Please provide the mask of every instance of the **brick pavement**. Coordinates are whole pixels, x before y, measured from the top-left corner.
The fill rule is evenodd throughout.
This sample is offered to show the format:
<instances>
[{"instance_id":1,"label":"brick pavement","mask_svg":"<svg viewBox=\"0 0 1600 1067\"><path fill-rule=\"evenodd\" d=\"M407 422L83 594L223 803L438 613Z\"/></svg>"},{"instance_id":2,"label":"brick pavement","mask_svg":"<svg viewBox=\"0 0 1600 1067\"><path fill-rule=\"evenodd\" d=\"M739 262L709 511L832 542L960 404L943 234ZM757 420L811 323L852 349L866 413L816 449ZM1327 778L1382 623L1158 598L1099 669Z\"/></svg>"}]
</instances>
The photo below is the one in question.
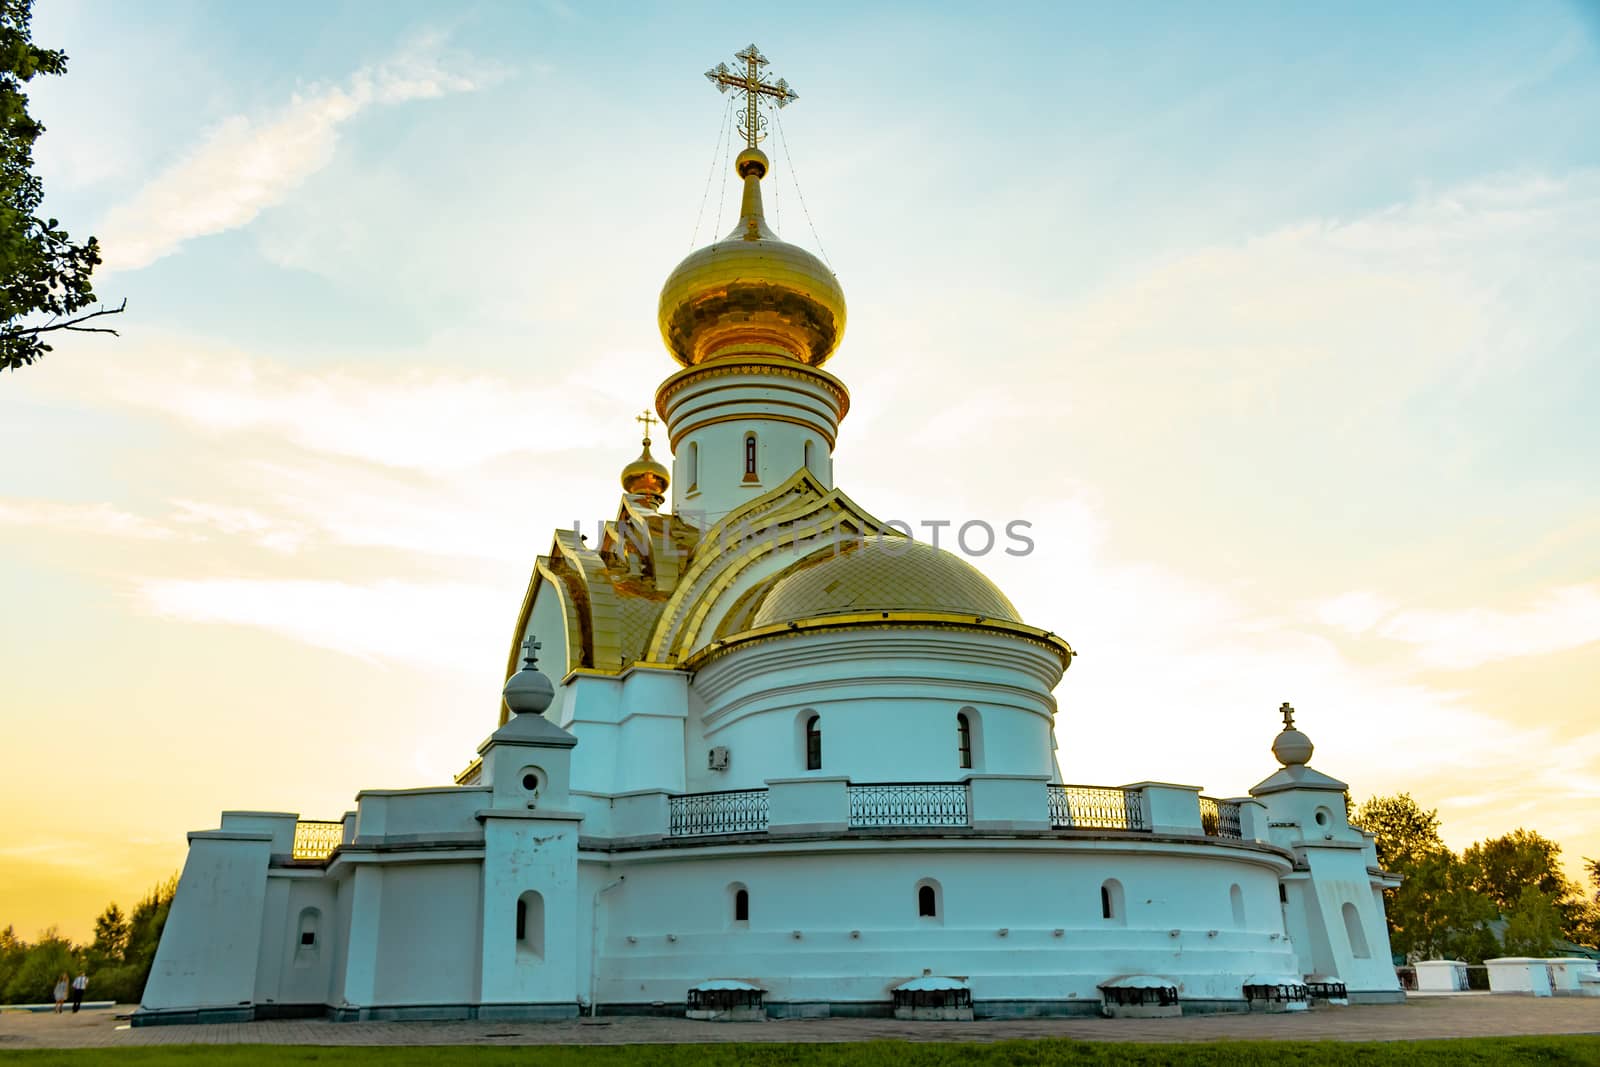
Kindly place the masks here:
<instances>
[{"instance_id":1,"label":"brick pavement","mask_svg":"<svg viewBox=\"0 0 1600 1067\"><path fill-rule=\"evenodd\" d=\"M1464 995L1449 997L1414 997L1402 1005L1323 1007L1297 1015L1225 1015L1153 1020L1041 1019L963 1023L910 1023L887 1019L784 1020L755 1024L706 1023L677 1019L603 1016L595 1022L515 1023L489 1021L333 1023L322 1020L290 1020L131 1029L111 1011L84 1012L77 1015L0 1013L0 1049L252 1043L307 1045L495 1045L744 1042L830 1042L899 1039L921 1041L989 1041L1049 1037L1112 1041L1184 1042L1224 1040L1381 1040L1550 1034L1600 1034L1600 999Z\"/></svg>"}]
</instances>

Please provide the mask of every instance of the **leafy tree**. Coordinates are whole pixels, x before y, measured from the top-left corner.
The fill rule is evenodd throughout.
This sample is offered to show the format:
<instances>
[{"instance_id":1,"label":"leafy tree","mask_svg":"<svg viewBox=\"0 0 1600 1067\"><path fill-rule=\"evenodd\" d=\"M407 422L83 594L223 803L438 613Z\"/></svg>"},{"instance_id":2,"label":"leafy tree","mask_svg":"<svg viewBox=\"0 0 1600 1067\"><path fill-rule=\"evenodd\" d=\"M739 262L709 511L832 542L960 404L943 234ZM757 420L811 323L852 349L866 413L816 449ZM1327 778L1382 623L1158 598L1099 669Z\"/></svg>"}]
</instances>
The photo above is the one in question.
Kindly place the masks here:
<instances>
[{"instance_id":1,"label":"leafy tree","mask_svg":"<svg viewBox=\"0 0 1600 1067\"><path fill-rule=\"evenodd\" d=\"M1472 845L1463 854L1463 862L1470 868L1473 887L1495 902L1502 913L1510 915L1523 903L1524 890L1531 887L1548 898L1560 914L1562 929L1576 932L1584 910L1582 901L1575 899L1575 889L1561 869L1559 845L1535 832L1519 828L1508 834Z\"/></svg>"},{"instance_id":2,"label":"leafy tree","mask_svg":"<svg viewBox=\"0 0 1600 1067\"><path fill-rule=\"evenodd\" d=\"M1498 915L1493 903L1470 886L1470 873L1453 853L1445 849L1424 854L1414 861L1401 861L1404 879L1400 887L1388 891L1386 906L1391 928L1391 948L1408 958L1461 958L1477 962L1497 951L1497 943L1487 924Z\"/></svg>"},{"instance_id":3,"label":"leafy tree","mask_svg":"<svg viewBox=\"0 0 1600 1067\"><path fill-rule=\"evenodd\" d=\"M43 933L37 943L29 947L16 970L9 976L4 992L4 999L11 1003L37 1003L53 1001L53 989L61 973L73 973L75 962L72 945L52 927Z\"/></svg>"},{"instance_id":4,"label":"leafy tree","mask_svg":"<svg viewBox=\"0 0 1600 1067\"><path fill-rule=\"evenodd\" d=\"M124 962L129 940L129 923L119 907L113 901L96 921L94 941L89 949L89 954L101 967Z\"/></svg>"},{"instance_id":5,"label":"leafy tree","mask_svg":"<svg viewBox=\"0 0 1600 1067\"><path fill-rule=\"evenodd\" d=\"M1540 957L1551 956L1556 948L1556 942L1563 937L1566 917L1558 904L1558 899L1529 884L1519 893L1516 903L1507 916L1507 924L1502 937L1503 949L1507 954Z\"/></svg>"},{"instance_id":6,"label":"leafy tree","mask_svg":"<svg viewBox=\"0 0 1600 1067\"><path fill-rule=\"evenodd\" d=\"M1436 809L1423 810L1407 792L1392 796L1375 796L1362 803L1350 820L1352 826L1376 835L1376 847L1379 864L1383 869L1402 873L1424 857L1447 851L1439 832L1440 825Z\"/></svg>"},{"instance_id":7,"label":"leafy tree","mask_svg":"<svg viewBox=\"0 0 1600 1067\"><path fill-rule=\"evenodd\" d=\"M66 71L66 53L38 47L31 42L31 0L0 0L0 279L0 322L0 369L16 369L39 360L51 347L43 338L55 331L116 333L103 326L87 324L89 320L122 311L125 305L85 312L96 300L89 277L101 260L97 241L91 236L85 244L74 244L57 220L37 215L44 195L42 182L33 172L32 147L45 128L28 114L24 86L37 75L60 75Z\"/></svg>"}]
</instances>

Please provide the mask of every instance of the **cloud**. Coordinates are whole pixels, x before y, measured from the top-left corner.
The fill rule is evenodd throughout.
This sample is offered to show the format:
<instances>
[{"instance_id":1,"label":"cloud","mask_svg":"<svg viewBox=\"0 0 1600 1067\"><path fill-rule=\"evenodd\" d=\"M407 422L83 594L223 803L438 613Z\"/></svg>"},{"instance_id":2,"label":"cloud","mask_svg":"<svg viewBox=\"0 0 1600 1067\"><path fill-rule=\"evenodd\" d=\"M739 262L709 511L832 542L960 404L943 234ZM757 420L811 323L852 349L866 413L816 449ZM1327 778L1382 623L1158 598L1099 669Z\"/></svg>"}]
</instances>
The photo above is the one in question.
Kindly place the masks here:
<instances>
[{"instance_id":1,"label":"cloud","mask_svg":"<svg viewBox=\"0 0 1600 1067\"><path fill-rule=\"evenodd\" d=\"M85 386L107 392L111 403L156 410L202 428L233 434L264 434L308 450L427 474L453 472L532 449L575 448L618 440L611 427L625 425L616 402L585 388L556 383L524 384L491 374L463 374L402 364L357 369L296 370L265 360L229 356L195 346L186 351L149 349L141 358L95 374L102 380Z\"/></svg>"},{"instance_id":2,"label":"cloud","mask_svg":"<svg viewBox=\"0 0 1600 1067\"><path fill-rule=\"evenodd\" d=\"M1428 666L1447 669L1464 669L1499 660L1558 652L1600 641L1600 583L1556 588L1545 593L1526 609L1509 611L1477 607L1458 611L1406 610L1390 616L1375 631L1378 637L1414 646L1418 659Z\"/></svg>"},{"instance_id":3,"label":"cloud","mask_svg":"<svg viewBox=\"0 0 1600 1067\"><path fill-rule=\"evenodd\" d=\"M384 580L367 584L340 581L229 579L145 579L137 586L146 609L162 617L208 624L220 623L261 627L309 644L371 661L392 660L478 675L495 668L508 627L504 591L467 584Z\"/></svg>"},{"instance_id":4,"label":"cloud","mask_svg":"<svg viewBox=\"0 0 1600 1067\"><path fill-rule=\"evenodd\" d=\"M119 509L108 503L72 503L44 500L0 499L0 525L12 525L40 527L62 532L95 536L159 541L175 539L180 536L170 528L131 512Z\"/></svg>"},{"instance_id":5,"label":"cloud","mask_svg":"<svg viewBox=\"0 0 1600 1067\"><path fill-rule=\"evenodd\" d=\"M107 270L138 270L177 250L187 240L245 226L331 160L343 126L369 108L473 91L498 75L493 69L471 77L445 68L436 53L443 42L436 36L422 37L384 64L357 70L341 85L319 86L297 94L276 114L265 118L237 114L222 121L187 155L150 180L136 195L108 211L100 229Z\"/></svg>"}]
</instances>

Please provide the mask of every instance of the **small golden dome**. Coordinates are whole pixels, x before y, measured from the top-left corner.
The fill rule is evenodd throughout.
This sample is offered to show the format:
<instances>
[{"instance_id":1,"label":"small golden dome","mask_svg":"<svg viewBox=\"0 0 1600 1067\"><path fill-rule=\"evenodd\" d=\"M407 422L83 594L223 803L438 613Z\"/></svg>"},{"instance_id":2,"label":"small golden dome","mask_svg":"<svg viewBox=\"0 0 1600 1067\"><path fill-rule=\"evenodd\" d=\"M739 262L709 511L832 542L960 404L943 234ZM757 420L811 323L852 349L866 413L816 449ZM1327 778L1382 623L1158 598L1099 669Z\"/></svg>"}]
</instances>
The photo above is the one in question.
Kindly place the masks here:
<instances>
[{"instance_id":1,"label":"small golden dome","mask_svg":"<svg viewBox=\"0 0 1600 1067\"><path fill-rule=\"evenodd\" d=\"M652 507L660 507L669 484L669 473L666 467L654 459L650 451L650 438L645 436L640 456L623 468L620 479L625 493L642 497L649 501Z\"/></svg>"},{"instance_id":2,"label":"small golden dome","mask_svg":"<svg viewBox=\"0 0 1600 1067\"><path fill-rule=\"evenodd\" d=\"M1003 622L1021 623L1020 615L1004 594L979 570L956 555L923 542L897 538L845 543L836 554L830 548L796 563L770 588L751 621L754 627L833 614L878 611L918 611L969 614Z\"/></svg>"},{"instance_id":3,"label":"small golden dome","mask_svg":"<svg viewBox=\"0 0 1600 1067\"><path fill-rule=\"evenodd\" d=\"M842 338L846 321L844 293L832 271L809 252L780 240L764 219L759 183L771 167L765 153L748 147L734 161L744 186L740 223L724 239L691 253L670 274L661 291L658 318L664 342L674 357L686 367L716 359L749 355L776 355L818 367L832 355Z\"/></svg>"}]
</instances>

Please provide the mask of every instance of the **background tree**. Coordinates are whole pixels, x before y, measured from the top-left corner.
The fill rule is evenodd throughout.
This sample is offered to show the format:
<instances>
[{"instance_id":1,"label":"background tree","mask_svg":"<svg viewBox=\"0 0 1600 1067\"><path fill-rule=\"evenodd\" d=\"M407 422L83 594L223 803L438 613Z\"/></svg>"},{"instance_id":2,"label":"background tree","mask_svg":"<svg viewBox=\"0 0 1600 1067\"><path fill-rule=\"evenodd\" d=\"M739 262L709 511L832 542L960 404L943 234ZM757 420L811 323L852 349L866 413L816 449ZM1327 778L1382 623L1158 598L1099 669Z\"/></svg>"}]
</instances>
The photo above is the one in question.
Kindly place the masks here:
<instances>
[{"instance_id":1,"label":"background tree","mask_svg":"<svg viewBox=\"0 0 1600 1067\"><path fill-rule=\"evenodd\" d=\"M129 939L129 923L119 907L112 902L96 921L94 940L88 951L91 959L101 966L124 963Z\"/></svg>"},{"instance_id":2,"label":"background tree","mask_svg":"<svg viewBox=\"0 0 1600 1067\"><path fill-rule=\"evenodd\" d=\"M1383 869L1400 873L1426 856L1448 851L1440 835L1437 809L1423 810L1407 792L1391 796L1375 796L1362 803L1350 820L1351 825L1375 835L1378 862Z\"/></svg>"},{"instance_id":3,"label":"background tree","mask_svg":"<svg viewBox=\"0 0 1600 1067\"><path fill-rule=\"evenodd\" d=\"M77 962L70 942L59 934L54 927L42 933L38 942L29 947L16 969L9 977L4 992L4 999L11 1003L45 1003L53 1000L53 989L61 973L74 973L74 967Z\"/></svg>"},{"instance_id":4,"label":"background tree","mask_svg":"<svg viewBox=\"0 0 1600 1067\"><path fill-rule=\"evenodd\" d=\"M36 47L31 40L31 0L0 0L0 280L0 322L0 369L15 369L33 363L52 348L43 338L55 331L116 333L102 325L89 325L90 320L121 312L125 305L85 312L96 300L89 277L101 259L95 238L76 245L56 220L38 216L44 193L41 180L33 172L32 147L45 128L27 113L28 99L22 88L37 75L60 75L66 71L67 58L64 52Z\"/></svg>"},{"instance_id":5,"label":"background tree","mask_svg":"<svg viewBox=\"0 0 1600 1067\"><path fill-rule=\"evenodd\" d=\"M1535 832L1519 828L1505 835L1475 844L1466 849L1462 858L1471 870L1474 887L1494 901L1503 912L1509 913L1515 909L1525 887L1532 887L1558 901L1571 895L1572 887L1560 867L1560 845Z\"/></svg>"},{"instance_id":6,"label":"background tree","mask_svg":"<svg viewBox=\"0 0 1600 1067\"><path fill-rule=\"evenodd\" d=\"M1507 914L1507 922L1502 938L1502 948L1508 955L1519 956L1548 957L1555 953L1558 940L1563 939L1567 918L1558 906L1557 899L1529 884L1522 890L1514 906Z\"/></svg>"}]
</instances>

